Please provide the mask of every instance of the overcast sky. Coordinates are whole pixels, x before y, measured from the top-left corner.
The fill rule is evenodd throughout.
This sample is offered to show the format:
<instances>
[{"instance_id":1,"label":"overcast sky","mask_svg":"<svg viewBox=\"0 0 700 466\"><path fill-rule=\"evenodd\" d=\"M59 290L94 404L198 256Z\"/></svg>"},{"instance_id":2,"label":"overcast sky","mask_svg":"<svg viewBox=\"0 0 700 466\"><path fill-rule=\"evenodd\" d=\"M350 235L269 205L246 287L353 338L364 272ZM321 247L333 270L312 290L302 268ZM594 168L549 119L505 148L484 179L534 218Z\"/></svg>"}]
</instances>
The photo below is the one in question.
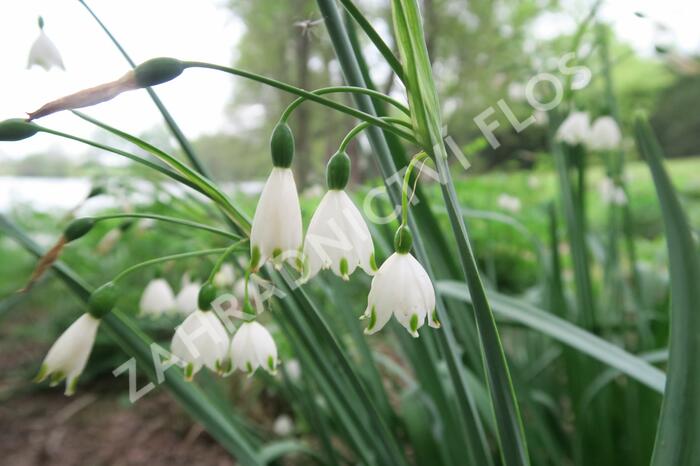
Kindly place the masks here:
<instances>
[{"instance_id":1,"label":"overcast sky","mask_svg":"<svg viewBox=\"0 0 700 466\"><path fill-rule=\"evenodd\" d=\"M5 1L0 2L0 119L21 116L49 100L79 89L116 78L128 70L126 63L82 6L76 0L35 0ZM226 64L231 62L235 45L244 28L218 0L93 0L88 3L108 25L136 62L157 56L171 56ZM696 0L608 0L602 11L603 17L614 25L617 34L643 53L651 53L656 36L651 23L633 16L635 11L642 11L673 29L673 42L683 50L698 52L700 44L697 22L700 17L700 3ZM190 70L182 77L156 89L188 136L193 137L223 129L232 130L224 118L224 107L231 94L233 79L222 74L200 70ZM144 92L136 91L89 110L91 114L129 132L139 133L160 123L160 117ZM61 51L67 70L46 72L38 68L26 70L28 50L39 32L35 22L39 13L46 19L45 31ZM21 143L0 145L0 156L15 156L56 146L65 152L84 152L84 147L57 141L52 136L43 135ZM572 28L574 23L565 16L556 15L538 22L537 36L546 37ZM91 132L68 113L41 120L47 126L87 135Z\"/></svg>"}]
</instances>

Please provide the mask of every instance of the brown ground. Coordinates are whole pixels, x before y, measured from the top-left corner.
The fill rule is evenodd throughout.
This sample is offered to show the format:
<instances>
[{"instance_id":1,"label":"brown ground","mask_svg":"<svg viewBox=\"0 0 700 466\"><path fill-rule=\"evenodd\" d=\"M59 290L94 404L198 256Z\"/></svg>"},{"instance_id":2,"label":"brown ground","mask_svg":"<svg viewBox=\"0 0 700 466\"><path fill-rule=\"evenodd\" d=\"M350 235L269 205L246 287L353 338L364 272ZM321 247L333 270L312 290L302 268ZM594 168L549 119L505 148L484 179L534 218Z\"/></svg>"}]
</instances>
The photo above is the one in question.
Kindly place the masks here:
<instances>
[{"instance_id":1,"label":"brown ground","mask_svg":"<svg viewBox=\"0 0 700 466\"><path fill-rule=\"evenodd\" d=\"M72 398L66 397L59 391L32 393L3 402L0 408L0 453L0 464L16 466L30 466L49 465L53 466L146 465L192 465L221 466L234 464L229 455L195 424L187 419L165 392L155 392L140 400L133 407L127 402L122 404L115 398L82 391Z\"/></svg>"}]
</instances>

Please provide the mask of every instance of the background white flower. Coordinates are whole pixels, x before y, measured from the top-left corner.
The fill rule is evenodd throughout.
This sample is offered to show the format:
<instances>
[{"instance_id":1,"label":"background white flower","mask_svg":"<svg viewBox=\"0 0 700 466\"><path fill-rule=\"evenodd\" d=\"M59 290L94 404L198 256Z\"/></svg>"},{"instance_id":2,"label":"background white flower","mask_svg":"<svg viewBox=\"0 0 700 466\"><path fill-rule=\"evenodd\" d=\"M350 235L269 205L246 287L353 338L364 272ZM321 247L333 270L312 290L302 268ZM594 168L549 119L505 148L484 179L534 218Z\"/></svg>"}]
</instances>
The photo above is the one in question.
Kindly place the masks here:
<instances>
[{"instance_id":1,"label":"background white flower","mask_svg":"<svg viewBox=\"0 0 700 466\"><path fill-rule=\"evenodd\" d=\"M229 287L233 285L235 280L235 273L233 265L229 263L224 263L216 274L213 281L215 285L219 288L224 288Z\"/></svg>"},{"instance_id":2,"label":"background white flower","mask_svg":"<svg viewBox=\"0 0 700 466\"><path fill-rule=\"evenodd\" d=\"M251 255L255 255L256 248L260 256L257 267L261 266L271 257L277 267L281 267L282 261L288 260L295 265L302 243L302 225L301 214L295 181L291 169L286 168L274 167L266 182L259 200L253 221L250 239L251 245ZM273 257L279 256L276 261Z\"/></svg>"},{"instance_id":3,"label":"background white flower","mask_svg":"<svg viewBox=\"0 0 700 466\"><path fill-rule=\"evenodd\" d=\"M515 213L519 212L521 209L521 203L520 199L514 196L509 195L505 193L503 193L498 196L497 202L498 206L502 209Z\"/></svg>"},{"instance_id":4,"label":"background white flower","mask_svg":"<svg viewBox=\"0 0 700 466\"><path fill-rule=\"evenodd\" d=\"M181 325L177 327L171 343L171 351L174 356L185 363L185 377L189 380L204 366L220 374L227 372L226 358L229 345L229 336L220 320L213 311L196 310L185 319Z\"/></svg>"},{"instance_id":5,"label":"background white flower","mask_svg":"<svg viewBox=\"0 0 700 466\"><path fill-rule=\"evenodd\" d=\"M190 282L188 278L175 298L175 310L183 314L187 315L197 310L198 306L198 297L201 286L201 283L197 282Z\"/></svg>"},{"instance_id":6,"label":"background white flower","mask_svg":"<svg viewBox=\"0 0 700 466\"><path fill-rule=\"evenodd\" d=\"M283 414L276 418L273 424L273 431L276 435L281 436L288 436L292 434L294 430L294 423L290 416Z\"/></svg>"},{"instance_id":7,"label":"background white flower","mask_svg":"<svg viewBox=\"0 0 700 466\"><path fill-rule=\"evenodd\" d=\"M36 377L37 382L43 381L46 377L50 377L52 387L57 384L66 377L66 384L65 395L72 395L75 391L78 378L83 371L85 367L93 346L100 320L87 313L85 313L74 322L54 343L47 354Z\"/></svg>"},{"instance_id":8,"label":"background white flower","mask_svg":"<svg viewBox=\"0 0 700 466\"><path fill-rule=\"evenodd\" d=\"M610 177L606 177L601 180L598 187L601 198L604 203L612 205L627 205L627 197L623 188L615 183Z\"/></svg>"},{"instance_id":9,"label":"background white flower","mask_svg":"<svg viewBox=\"0 0 700 466\"><path fill-rule=\"evenodd\" d=\"M622 135L619 127L614 119L609 116L602 116L595 120L591 129L587 144L590 149L597 150L613 150L619 147L622 139Z\"/></svg>"},{"instance_id":10,"label":"background white flower","mask_svg":"<svg viewBox=\"0 0 700 466\"><path fill-rule=\"evenodd\" d=\"M142 315L147 315L153 317L157 317L168 311L175 309L175 297L171 287L165 279L161 278L157 278L150 281L144 290L139 303L140 311Z\"/></svg>"},{"instance_id":11,"label":"background white flower","mask_svg":"<svg viewBox=\"0 0 700 466\"><path fill-rule=\"evenodd\" d=\"M585 112L572 112L561 124L556 133L556 139L572 146L580 144L584 144L589 140L590 128L589 115Z\"/></svg>"},{"instance_id":12,"label":"background white flower","mask_svg":"<svg viewBox=\"0 0 700 466\"><path fill-rule=\"evenodd\" d=\"M27 68L30 68L35 65L39 66L47 71L55 67L65 70L65 67L61 56L57 48L43 30L43 20L40 18L39 22L40 26L40 31L39 35L31 47L29 54Z\"/></svg>"},{"instance_id":13,"label":"background white flower","mask_svg":"<svg viewBox=\"0 0 700 466\"><path fill-rule=\"evenodd\" d=\"M305 278L309 279L315 276L320 270L329 268L337 275L347 280L354 270L359 266L368 274L373 274L372 268L374 248L370 232L360 212L344 190L329 190L322 199L311 220L304 242L304 258L306 262Z\"/></svg>"},{"instance_id":14,"label":"background white flower","mask_svg":"<svg viewBox=\"0 0 700 466\"><path fill-rule=\"evenodd\" d=\"M253 321L244 323L238 329L231 342L230 355L233 367L252 374L259 366L271 373L275 373L277 362L277 348L273 338L266 328L257 322Z\"/></svg>"},{"instance_id":15,"label":"background white flower","mask_svg":"<svg viewBox=\"0 0 700 466\"><path fill-rule=\"evenodd\" d=\"M420 263L410 254L396 252L389 257L378 270L372 281L368 299L368 304L363 317L370 320L364 333L371 334L375 333L385 326L393 314L397 319L409 332L414 337L419 336L417 331L424 323L427 316L430 327L436 328L440 326L435 309L435 292L431 281L427 273Z\"/></svg>"}]
</instances>

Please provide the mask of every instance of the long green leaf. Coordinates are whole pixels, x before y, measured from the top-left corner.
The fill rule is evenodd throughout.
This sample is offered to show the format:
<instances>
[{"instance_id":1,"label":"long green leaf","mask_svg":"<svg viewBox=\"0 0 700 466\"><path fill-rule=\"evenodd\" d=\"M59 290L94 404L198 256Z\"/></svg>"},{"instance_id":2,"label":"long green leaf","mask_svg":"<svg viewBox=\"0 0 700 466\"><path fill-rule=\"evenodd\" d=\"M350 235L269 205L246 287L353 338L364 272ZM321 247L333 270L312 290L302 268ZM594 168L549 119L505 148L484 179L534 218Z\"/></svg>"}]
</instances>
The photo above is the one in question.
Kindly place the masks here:
<instances>
[{"instance_id":1,"label":"long green leaf","mask_svg":"<svg viewBox=\"0 0 700 466\"><path fill-rule=\"evenodd\" d=\"M552 314L517 299L511 298L494 291L489 291L488 296L497 317L519 323L568 345L637 380L662 394L666 380L663 372L652 366L641 358L637 357L591 333ZM451 297L473 302L466 286L458 282L438 282L437 287L438 291Z\"/></svg>"},{"instance_id":2,"label":"long green leaf","mask_svg":"<svg viewBox=\"0 0 700 466\"><path fill-rule=\"evenodd\" d=\"M665 228L669 262L671 296L668 376L651 465L656 466L684 466L697 465L700 458L700 315L698 308L700 301L700 257L688 222L662 161L663 157L661 149L645 117L638 116L635 122L635 133L637 145L649 166L660 203Z\"/></svg>"}]
</instances>

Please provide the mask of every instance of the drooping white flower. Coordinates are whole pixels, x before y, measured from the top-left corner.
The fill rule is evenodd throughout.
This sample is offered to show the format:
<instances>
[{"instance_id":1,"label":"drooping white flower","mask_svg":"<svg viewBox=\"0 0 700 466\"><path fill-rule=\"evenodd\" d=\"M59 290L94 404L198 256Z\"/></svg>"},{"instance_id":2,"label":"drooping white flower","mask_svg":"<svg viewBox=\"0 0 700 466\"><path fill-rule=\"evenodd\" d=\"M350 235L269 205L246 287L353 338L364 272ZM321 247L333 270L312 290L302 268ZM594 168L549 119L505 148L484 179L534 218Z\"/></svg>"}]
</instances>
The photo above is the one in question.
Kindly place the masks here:
<instances>
[{"instance_id":1,"label":"drooping white flower","mask_svg":"<svg viewBox=\"0 0 700 466\"><path fill-rule=\"evenodd\" d=\"M585 112L572 112L561 124L556 133L556 139L572 146L585 143L589 140L590 128L589 115Z\"/></svg>"},{"instance_id":2,"label":"drooping white flower","mask_svg":"<svg viewBox=\"0 0 700 466\"><path fill-rule=\"evenodd\" d=\"M519 212L521 209L521 202L519 198L514 196L509 195L503 192L497 199L498 206L502 209L515 213Z\"/></svg>"},{"instance_id":3,"label":"drooping white flower","mask_svg":"<svg viewBox=\"0 0 700 466\"><path fill-rule=\"evenodd\" d=\"M603 151L608 150L613 150L619 147L622 137L620 129L615 120L609 116L603 116L596 119L592 125L587 144L590 149Z\"/></svg>"},{"instance_id":4,"label":"drooping white flower","mask_svg":"<svg viewBox=\"0 0 700 466\"><path fill-rule=\"evenodd\" d=\"M364 333L372 335L384 327L393 314L412 336L418 337L418 330L424 323L427 316L430 327L438 328L440 324L435 309L436 302L434 289L431 281L427 273L420 263L408 252L409 248L400 248L383 263L372 280L367 307L362 318L370 319Z\"/></svg>"},{"instance_id":5,"label":"drooping white flower","mask_svg":"<svg viewBox=\"0 0 700 466\"><path fill-rule=\"evenodd\" d=\"M32 45L29 54L27 69L35 65L39 66L47 71L54 67L55 67L65 70L62 58L57 48L43 30L43 19L39 17L39 23L40 31L39 35Z\"/></svg>"},{"instance_id":6,"label":"drooping white flower","mask_svg":"<svg viewBox=\"0 0 700 466\"><path fill-rule=\"evenodd\" d=\"M235 273L233 265L229 263L224 263L216 274L214 278L214 283L217 287L221 288L225 288L229 287L233 285L235 280Z\"/></svg>"},{"instance_id":7,"label":"drooping white flower","mask_svg":"<svg viewBox=\"0 0 700 466\"><path fill-rule=\"evenodd\" d=\"M374 246L368 227L358 209L344 190L329 190L322 199L311 220L304 242L304 256L307 268L304 278L309 279L313 277L322 269L330 269L337 275L347 280L359 265L367 274L374 274L373 265Z\"/></svg>"},{"instance_id":8,"label":"drooping white flower","mask_svg":"<svg viewBox=\"0 0 700 466\"><path fill-rule=\"evenodd\" d=\"M296 186L292 171L288 168L274 167L264 187L258 203L253 221L250 239L252 257L259 257L256 266L260 267L270 258L278 269L286 259L295 265L302 245L302 220Z\"/></svg>"},{"instance_id":9,"label":"drooping white flower","mask_svg":"<svg viewBox=\"0 0 700 466\"><path fill-rule=\"evenodd\" d=\"M183 284L181 289L175 299L175 310L185 315L188 315L198 309L198 297L201 286L200 282L190 282L188 278Z\"/></svg>"},{"instance_id":10,"label":"drooping white flower","mask_svg":"<svg viewBox=\"0 0 700 466\"><path fill-rule=\"evenodd\" d=\"M615 183L611 178L605 176L601 181L598 187L602 201L607 204L612 205L617 205L621 206L627 204L627 197L623 188Z\"/></svg>"},{"instance_id":11,"label":"drooping white flower","mask_svg":"<svg viewBox=\"0 0 700 466\"><path fill-rule=\"evenodd\" d=\"M65 378L66 382L65 395L72 395L75 391L78 379L85 367L93 346L100 320L86 312L74 322L54 343L47 354L35 379L38 383L50 376L51 385L55 386Z\"/></svg>"},{"instance_id":12,"label":"drooping white flower","mask_svg":"<svg viewBox=\"0 0 700 466\"><path fill-rule=\"evenodd\" d=\"M261 367L269 372L274 374L276 370L277 360L277 348L273 338L266 328L257 322L254 321L243 323L236 332L231 342L230 355L233 367L252 374L259 367Z\"/></svg>"},{"instance_id":13,"label":"drooping white flower","mask_svg":"<svg viewBox=\"0 0 700 466\"><path fill-rule=\"evenodd\" d=\"M292 434L294 430L294 423L290 416L283 414L276 418L273 424L273 431L276 435L284 437Z\"/></svg>"},{"instance_id":14,"label":"drooping white flower","mask_svg":"<svg viewBox=\"0 0 700 466\"><path fill-rule=\"evenodd\" d=\"M99 242L96 248L98 253L101 255L105 255L111 251L120 239L122 235L122 229L118 228L113 228L104 235Z\"/></svg>"},{"instance_id":15,"label":"drooping white flower","mask_svg":"<svg viewBox=\"0 0 700 466\"><path fill-rule=\"evenodd\" d=\"M175 309L175 297L171 287L165 279L161 278L157 278L150 281L146 287L141 297L139 305L141 314L153 317L157 317L168 311Z\"/></svg>"},{"instance_id":16,"label":"drooping white flower","mask_svg":"<svg viewBox=\"0 0 700 466\"><path fill-rule=\"evenodd\" d=\"M227 372L226 358L229 345L229 338L224 326L213 311L196 310L184 319L182 324L178 326L171 342L171 351L173 355L185 364L185 376L189 381L204 366L220 374Z\"/></svg>"}]
</instances>

